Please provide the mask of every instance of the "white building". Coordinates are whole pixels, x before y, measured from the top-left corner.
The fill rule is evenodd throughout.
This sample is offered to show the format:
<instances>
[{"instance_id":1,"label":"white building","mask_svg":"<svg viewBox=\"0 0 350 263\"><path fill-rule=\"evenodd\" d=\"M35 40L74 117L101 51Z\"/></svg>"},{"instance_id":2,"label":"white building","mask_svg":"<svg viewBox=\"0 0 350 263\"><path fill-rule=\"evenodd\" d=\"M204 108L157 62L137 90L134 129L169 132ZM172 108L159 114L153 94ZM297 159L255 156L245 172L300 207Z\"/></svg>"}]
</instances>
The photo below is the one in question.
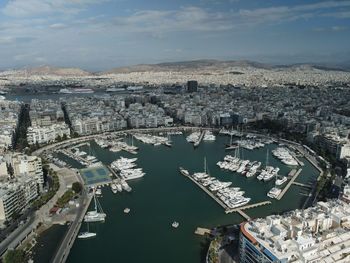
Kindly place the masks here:
<instances>
[{"instance_id":1,"label":"white building","mask_svg":"<svg viewBox=\"0 0 350 263\"><path fill-rule=\"evenodd\" d=\"M15 181L4 184L1 185L0 190L0 221L6 221L10 220L14 213L19 213L30 204L31 201L35 199L38 195L38 185L35 179L30 177L24 176L19 176Z\"/></svg>"},{"instance_id":2,"label":"white building","mask_svg":"<svg viewBox=\"0 0 350 263\"><path fill-rule=\"evenodd\" d=\"M57 137L63 137L64 135L68 137L70 136L70 131L69 127L65 124L61 123L63 124L53 124L49 126L45 127L39 127L37 126L33 127L29 127L27 133L27 139L29 144L32 145L37 143L42 144L50 143L55 141Z\"/></svg>"}]
</instances>

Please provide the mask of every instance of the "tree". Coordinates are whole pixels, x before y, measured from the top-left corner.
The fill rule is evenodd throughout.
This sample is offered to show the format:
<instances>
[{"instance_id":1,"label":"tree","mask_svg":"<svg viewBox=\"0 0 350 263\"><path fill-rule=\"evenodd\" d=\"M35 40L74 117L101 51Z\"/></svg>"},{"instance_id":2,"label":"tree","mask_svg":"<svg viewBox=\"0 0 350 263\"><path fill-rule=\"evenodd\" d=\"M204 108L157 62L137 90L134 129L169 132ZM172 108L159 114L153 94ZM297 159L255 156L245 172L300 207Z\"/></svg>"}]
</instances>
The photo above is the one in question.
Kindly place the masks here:
<instances>
[{"instance_id":1,"label":"tree","mask_svg":"<svg viewBox=\"0 0 350 263\"><path fill-rule=\"evenodd\" d=\"M16 250L8 250L6 254L5 255L4 259L4 263L22 263L26 261L26 259L24 251L19 249L14 249Z\"/></svg>"},{"instance_id":2,"label":"tree","mask_svg":"<svg viewBox=\"0 0 350 263\"><path fill-rule=\"evenodd\" d=\"M11 178L13 178L14 174L14 170L11 163L7 163L7 171Z\"/></svg>"},{"instance_id":3,"label":"tree","mask_svg":"<svg viewBox=\"0 0 350 263\"><path fill-rule=\"evenodd\" d=\"M72 185L72 190L76 193L80 193L82 191L82 187L81 183L77 182L74 182Z\"/></svg>"}]
</instances>

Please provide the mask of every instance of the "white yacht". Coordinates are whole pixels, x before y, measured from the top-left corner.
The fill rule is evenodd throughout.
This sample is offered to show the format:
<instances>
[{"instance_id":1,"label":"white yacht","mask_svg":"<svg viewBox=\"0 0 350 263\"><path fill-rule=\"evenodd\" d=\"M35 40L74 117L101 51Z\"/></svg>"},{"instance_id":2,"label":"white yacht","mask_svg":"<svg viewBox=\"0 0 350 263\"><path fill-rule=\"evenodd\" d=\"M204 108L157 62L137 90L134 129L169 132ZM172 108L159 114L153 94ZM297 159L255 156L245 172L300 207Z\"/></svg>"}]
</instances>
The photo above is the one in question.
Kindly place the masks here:
<instances>
[{"instance_id":1,"label":"white yacht","mask_svg":"<svg viewBox=\"0 0 350 263\"><path fill-rule=\"evenodd\" d=\"M94 237L98 234L90 232L89 232L82 232L76 237L80 239L85 239Z\"/></svg>"},{"instance_id":2,"label":"white yacht","mask_svg":"<svg viewBox=\"0 0 350 263\"><path fill-rule=\"evenodd\" d=\"M287 177L283 176L283 177L276 179L276 180L275 184L279 186L283 184L287 181Z\"/></svg>"},{"instance_id":3,"label":"white yacht","mask_svg":"<svg viewBox=\"0 0 350 263\"><path fill-rule=\"evenodd\" d=\"M93 211L88 211L84 217L84 221L87 222L104 222L106 217L106 215L103 211L101 206L97 199L96 200L95 192L93 192L93 197L95 206Z\"/></svg>"},{"instance_id":4,"label":"white yacht","mask_svg":"<svg viewBox=\"0 0 350 263\"><path fill-rule=\"evenodd\" d=\"M268 192L267 196L271 198L276 198L278 197L282 190L276 187L274 187Z\"/></svg>"},{"instance_id":5,"label":"white yacht","mask_svg":"<svg viewBox=\"0 0 350 263\"><path fill-rule=\"evenodd\" d=\"M179 224L177 221L174 221L172 224L173 229L174 228L178 228Z\"/></svg>"}]
</instances>

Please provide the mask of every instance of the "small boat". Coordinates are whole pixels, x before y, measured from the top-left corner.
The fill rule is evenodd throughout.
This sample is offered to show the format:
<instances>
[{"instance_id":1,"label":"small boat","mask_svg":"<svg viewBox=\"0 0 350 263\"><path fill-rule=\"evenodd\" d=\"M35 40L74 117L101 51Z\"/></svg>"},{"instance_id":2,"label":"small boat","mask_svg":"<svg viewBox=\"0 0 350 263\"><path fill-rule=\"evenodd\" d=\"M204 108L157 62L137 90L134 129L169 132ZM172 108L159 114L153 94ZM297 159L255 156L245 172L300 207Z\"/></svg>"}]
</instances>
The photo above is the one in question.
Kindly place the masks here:
<instances>
[{"instance_id":1,"label":"small boat","mask_svg":"<svg viewBox=\"0 0 350 263\"><path fill-rule=\"evenodd\" d=\"M125 208L124 211L124 213L128 214L130 212L130 208Z\"/></svg>"},{"instance_id":2,"label":"small boat","mask_svg":"<svg viewBox=\"0 0 350 263\"><path fill-rule=\"evenodd\" d=\"M174 228L178 228L179 224L177 221L174 221L172 224L173 229Z\"/></svg>"},{"instance_id":3,"label":"small boat","mask_svg":"<svg viewBox=\"0 0 350 263\"><path fill-rule=\"evenodd\" d=\"M95 233L89 232L81 232L78 236L79 239L85 239L94 237L98 234Z\"/></svg>"}]
</instances>

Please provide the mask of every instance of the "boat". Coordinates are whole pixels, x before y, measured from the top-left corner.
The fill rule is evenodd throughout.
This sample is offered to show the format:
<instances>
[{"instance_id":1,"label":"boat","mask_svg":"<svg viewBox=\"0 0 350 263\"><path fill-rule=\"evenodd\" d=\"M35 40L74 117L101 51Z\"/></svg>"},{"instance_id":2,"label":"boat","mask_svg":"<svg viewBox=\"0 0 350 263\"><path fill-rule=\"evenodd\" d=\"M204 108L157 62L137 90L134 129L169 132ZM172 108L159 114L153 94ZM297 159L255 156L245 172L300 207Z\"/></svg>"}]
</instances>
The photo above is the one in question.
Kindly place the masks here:
<instances>
[{"instance_id":1,"label":"boat","mask_svg":"<svg viewBox=\"0 0 350 263\"><path fill-rule=\"evenodd\" d=\"M124 213L128 214L130 212L130 208L126 208L122 211L124 211Z\"/></svg>"},{"instance_id":2,"label":"boat","mask_svg":"<svg viewBox=\"0 0 350 263\"><path fill-rule=\"evenodd\" d=\"M76 237L80 239L85 239L94 237L98 234L90 232L89 232L82 232Z\"/></svg>"},{"instance_id":3,"label":"boat","mask_svg":"<svg viewBox=\"0 0 350 263\"><path fill-rule=\"evenodd\" d=\"M282 190L276 187L274 187L268 192L267 196L271 198L276 198L278 197Z\"/></svg>"},{"instance_id":4,"label":"boat","mask_svg":"<svg viewBox=\"0 0 350 263\"><path fill-rule=\"evenodd\" d=\"M111 185L111 189L114 194L116 194L118 191L117 185L113 183Z\"/></svg>"},{"instance_id":5,"label":"boat","mask_svg":"<svg viewBox=\"0 0 350 263\"><path fill-rule=\"evenodd\" d=\"M80 239L85 239L94 237L98 234L89 231L89 225L87 222L87 226L88 230L84 232L79 233L79 235L77 237Z\"/></svg>"},{"instance_id":6,"label":"boat","mask_svg":"<svg viewBox=\"0 0 350 263\"><path fill-rule=\"evenodd\" d=\"M276 179L275 185L276 184L277 185L281 185L285 183L287 181L287 177L283 176L282 178Z\"/></svg>"},{"instance_id":7,"label":"boat","mask_svg":"<svg viewBox=\"0 0 350 263\"><path fill-rule=\"evenodd\" d=\"M88 211L84 217L84 221L87 222L104 222L106 217L106 214L104 213L100 204L96 198L95 194L95 190L93 193L94 203L94 210L90 211Z\"/></svg>"},{"instance_id":8,"label":"boat","mask_svg":"<svg viewBox=\"0 0 350 263\"><path fill-rule=\"evenodd\" d=\"M185 176L189 176L189 174L188 170L185 169L181 167L179 169L181 174Z\"/></svg>"},{"instance_id":9,"label":"boat","mask_svg":"<svg viewBox=\"0 0 350 263\"><path fill-rule=\"evenodd\" d=\"M174 228L178 228L179 224L177 221L174 221L172 224L173 229Z\"/></svg>"}]
</instances>

